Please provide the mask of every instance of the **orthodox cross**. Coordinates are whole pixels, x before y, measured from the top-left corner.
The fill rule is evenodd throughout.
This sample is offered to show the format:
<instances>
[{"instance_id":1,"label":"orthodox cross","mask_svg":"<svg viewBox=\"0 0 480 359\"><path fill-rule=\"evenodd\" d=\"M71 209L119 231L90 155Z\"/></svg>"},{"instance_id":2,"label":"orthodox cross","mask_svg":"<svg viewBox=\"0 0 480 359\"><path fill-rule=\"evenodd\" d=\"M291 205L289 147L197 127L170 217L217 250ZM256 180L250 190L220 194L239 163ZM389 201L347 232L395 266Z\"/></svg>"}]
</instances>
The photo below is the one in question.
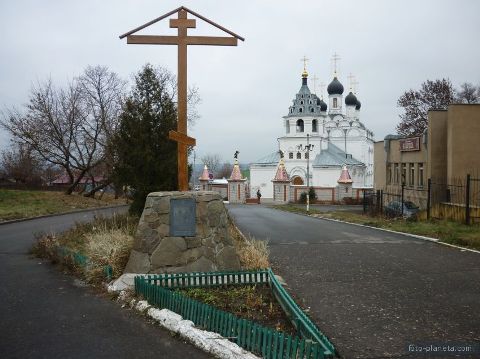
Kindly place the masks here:
<instances>
[{"instance_id":1,"label":"orthodox cross","mask_svg":"<svg viewBox=\"0 0 480 359\"><path fill-rule=\"evenodd\" d=\"M278 151L278 152L280 156L281 159L285 158L284 157L284 152L281 150Z\"/></svg>"},{"instance_id":2,"label":"orthodox cross","mask_svg":"<svg viewBox=\"0 0 480 359\"><path fill-rule=\"evenodd\" d=\"M304 67L304 71L306 71L306 64L308 60L309 62L309 59L305 56L301 59L299 60L302 61L303 61Z\"/></svg>"},{"instance_id":3,"label":"orthodox cross","mask_svg":"<svg viewBox=\"0 0 480 359\"><path fill-rule=\"evenodd\" d=\"M350 91L353 91L353 86L355 85L353 85L355 81L353 80L355 80L355 76L350 73L348 77L347 77L349 81Z\"/></svg>"},{"instance_id":4,"label":"orthodox cross","mask_svg":"<svg viewBox=\"0 0 480 359\"><path fill-rule=\"evenodd\" d=\"M234 159L238 159L238 154L240 153L237 149L236 152L234 154Z\"/></svg>"},{"instance_id":5,"label":"orthodox cross","mask_svg":"<svg viewBox=\"0 0 480 359\"><path fill-rule=\"evenodd\" d=\"M332 59L334 66L334 74L337 75L337 62L341 59L339 55L336 53L334 53L333 57L332 55Z\"/></svg>"},{"instance_id":6,"label":"orthodox cross","mask_svg":"<svg viewBox=\"0 0 480 359\"><path fill-rule=\"evenodd\" d=\"M313 87L314 91L313 91L316 95L316 83L318 79L319 81L319 79L316 75L315 73L312 79L313 81Z\"/></svg>"},{"instance_id":7,"label":"orthodox cross","mask_svg":"<svg viewBox=\"0 0 480 359\"><path fill-rule=\"evenodd\" d=\"M319 85L320 87L321 99L323 99L323 97L325 89L326 84L323 82L322 81Z\"/></svg>"},{"instance_id":8,"label":"orthodox cross","mask_svg":"<svg viewBox=\"0 0 480 359\"><path fill-rule=\"evenodd\" d=\"M196 146L196 140L187 135L187 45L208 45L231 46L237 46L237 40L244 41L244 38L219 25L197 13L182 6L163 15L120 36L120 40L127 36L127 44L168 45L177 45L178 51L177 99L178 97L177 110L178 114L177 131L170 130L169 135L170 139L177 142L178 166L178 189L181 191L188 191L188 165L187 152L188 146ZM177 28L178 32L177 36L138 35L133 34L177 12L177 18L170 19L170 28ZM188 36L187 33L188 28L196 28L196 20L187 18L188 13L231 35L231 37Z\"/></svg>"},{"instance_id":9,"label":"orthodox cross","mask_svg":"<svg viewBox=\"0 0 480 359\"><path fill-rule=\"evenodd\" d=\"M358 88L359 82L356 80L355 79L352 83L353 92L356 94L358 90Z\"/></svg>"}]
</instances>

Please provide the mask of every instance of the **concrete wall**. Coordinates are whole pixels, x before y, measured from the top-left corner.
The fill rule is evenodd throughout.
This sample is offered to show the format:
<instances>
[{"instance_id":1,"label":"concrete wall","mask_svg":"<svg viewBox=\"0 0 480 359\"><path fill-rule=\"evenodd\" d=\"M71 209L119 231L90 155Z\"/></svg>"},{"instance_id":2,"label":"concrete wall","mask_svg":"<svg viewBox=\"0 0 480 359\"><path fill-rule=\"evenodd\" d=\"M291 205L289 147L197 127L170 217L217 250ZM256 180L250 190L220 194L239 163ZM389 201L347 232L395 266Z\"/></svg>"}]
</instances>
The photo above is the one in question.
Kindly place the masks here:
<instances>
[{"instance_id":1,"label":"concrete wall","mask_svg":"<svg viewBox=\"0 0 480 359\"><path fill-rule=\"evenodd\" d=\"M467 174L477 175L480 171L480 152L478 148L480 139L480 104L476 105L451 105L448 109L447 134L447 178L465 178Z\"/></svg>"},{"instance_id":2,"label":"concrete wall","mask_svg":"<svg viewBox=\"0 0 480 359\"><path fill-rule=\"evenodd\" d=\"M429 125L428 130L428 140L429 144L428 149L427 178L431 178L437 181L445 181L447 177L447 115L448 115L447 111L429 111L428 116Z\"/></svg>"}]
</instances>

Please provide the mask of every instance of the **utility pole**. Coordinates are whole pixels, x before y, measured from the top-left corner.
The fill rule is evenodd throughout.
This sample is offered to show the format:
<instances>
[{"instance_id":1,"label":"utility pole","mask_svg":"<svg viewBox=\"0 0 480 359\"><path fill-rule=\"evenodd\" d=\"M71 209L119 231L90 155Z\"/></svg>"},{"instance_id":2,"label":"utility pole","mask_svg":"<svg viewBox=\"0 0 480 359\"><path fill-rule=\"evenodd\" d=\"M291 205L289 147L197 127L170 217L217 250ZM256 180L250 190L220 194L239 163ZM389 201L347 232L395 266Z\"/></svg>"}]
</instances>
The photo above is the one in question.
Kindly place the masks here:
<instances>
[{"instance_id":1,"label":"utility pole","mask_svg":"<svg viewBox=\"0 0 480 359\"><path fill-rule=\"evenodd\" d=\"M313 145L310 145L309 140L309 135L307 132L307 144L305 147L306 154L307 160L307 185L306 204L306 209L307 213L309 213L310 205L310 194L309 196L310 182L309 163L310 153L313 149Z\"/></svg>"}]
</instances>

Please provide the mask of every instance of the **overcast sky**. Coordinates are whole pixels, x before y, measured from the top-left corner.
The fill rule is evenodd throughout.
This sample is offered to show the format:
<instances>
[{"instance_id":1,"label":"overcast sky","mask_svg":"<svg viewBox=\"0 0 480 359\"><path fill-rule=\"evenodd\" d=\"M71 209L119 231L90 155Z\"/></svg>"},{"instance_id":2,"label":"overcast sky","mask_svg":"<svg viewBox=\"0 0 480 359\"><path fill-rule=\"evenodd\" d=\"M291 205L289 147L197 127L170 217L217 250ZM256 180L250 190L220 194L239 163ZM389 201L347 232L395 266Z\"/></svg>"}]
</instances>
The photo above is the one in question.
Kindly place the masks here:
<instances>
[{"instance_id":1,"label":"overcast sky","mask_svg":"<svg viewBox=\"0 0 480 359\"><path fill-rule=\"evenodd\" d=\"M276 138L283 134L282 119L300 85L303 66L300 60L304 55L308 58L309 86L313 90L312 78L314 74L327 85L332 79L332 56L336 51L340 56L339 68L340 80L348 91L348 76L351 72L359 82L357 95L362 104L361 121L375 133L376 140L381 140L386 134L394 132L398 119L397 98L407 89L418 88L424 80L446 77L456 86L465 81L480 84L480 20L480 0L438 1L272 1L202 1L104 0L60 1L17 0L0 2L0 31L2 40L0 50L0 107L23 106L33 82L51 77L59 86L78 74L88 65L104 65L128 79L147 62L166 67L176 72L176 46L128 45L117 36L182 5L184 5L246 38L235 47L191 46L188 52L188 83L198 87L203 101L198 108L201 118L189 133L197 139L197 159L206 153L217 153L230 162L234 153L238 148L241 162L253 161L275 151L277 147ZM174 34L174 30L168 28L167 20L142 33L149 34ZM197 29L189 30L190 35L222 35L197 21ZM0 149L8 145L8 136L0 131Z\"/></svg>"}]
</instances>

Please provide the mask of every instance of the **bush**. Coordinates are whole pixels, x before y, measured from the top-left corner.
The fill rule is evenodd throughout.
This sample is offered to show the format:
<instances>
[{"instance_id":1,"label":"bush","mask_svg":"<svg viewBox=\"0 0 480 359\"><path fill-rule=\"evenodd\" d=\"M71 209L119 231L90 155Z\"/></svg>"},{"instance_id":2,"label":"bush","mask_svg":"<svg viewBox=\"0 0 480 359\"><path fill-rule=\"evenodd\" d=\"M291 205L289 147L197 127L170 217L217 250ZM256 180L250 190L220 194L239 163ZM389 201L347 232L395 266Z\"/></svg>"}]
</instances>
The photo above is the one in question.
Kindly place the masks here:
<instances>
[{"instance_id":1,"label":"bush","mask_svg":"<svg viewBox=\"0 0 480 359\"><path fill-rule=\"evenodd\" d=\"M310 187L308 192L309 196L309 202L312 203L316 201L317 197L316 193L313 187ZM305 204L307 201L307 192L303 192L300 194L299 203Z\"/></svg>"}]
</instances>

